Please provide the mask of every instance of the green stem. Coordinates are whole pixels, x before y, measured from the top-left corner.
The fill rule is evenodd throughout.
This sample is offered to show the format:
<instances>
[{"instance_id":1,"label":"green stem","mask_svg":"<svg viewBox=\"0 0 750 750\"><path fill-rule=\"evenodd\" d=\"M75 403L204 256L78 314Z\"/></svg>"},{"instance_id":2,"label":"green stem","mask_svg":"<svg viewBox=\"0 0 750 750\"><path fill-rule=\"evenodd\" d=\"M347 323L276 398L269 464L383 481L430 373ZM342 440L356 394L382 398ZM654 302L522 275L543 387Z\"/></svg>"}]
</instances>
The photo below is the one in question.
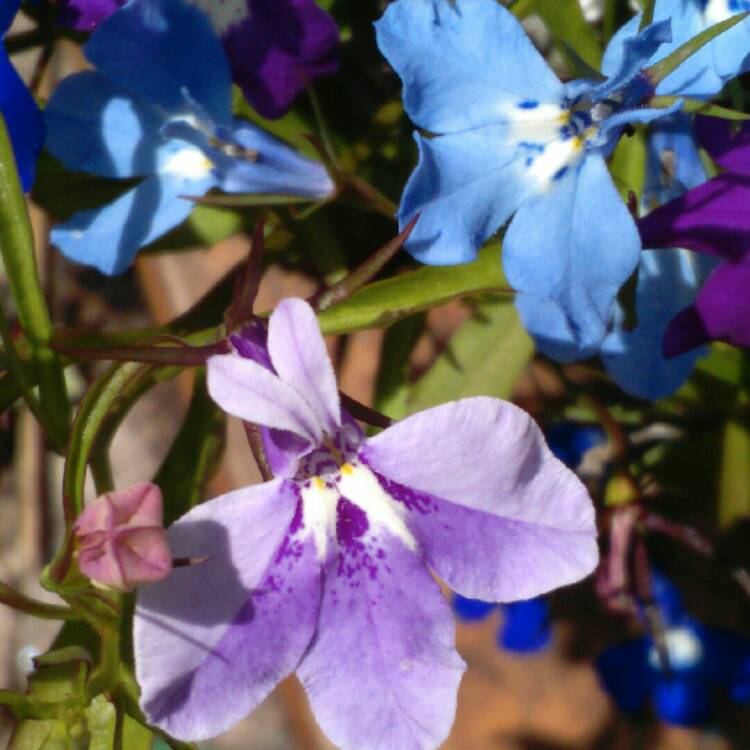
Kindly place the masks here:
<instances>
[{"instance_id":1,"label":"green stem","mask_svg":"<svg viewBox=\"0 0 750 750\"><path fill-rule=\"evenodd\" d=\"M639 31L643 31L647 27L653 23L655 4L655 0L645 0L644 6L639 27Z\"/></svg>"},{"instance_id":2,"label":"green stem","mask_svg":"<svg viewBox=\"0 0 750 750\"><path fill-rule=\"evenodd\" d=\"M120 674L120 636L118 622L112 622L102 627L100 631L101 643L101 651L98 665L92 673L87 685L88 694L91 699L104 692L109 692L115 689L119 682Z\"/></svg>"},{"instance_id":3,"label":"green stem","mask_svg":"<svg viewBox=\"0 0 750 750\"><path fill-rule=\"evenodd\" d=\"M9 690L0 690L0 705L4 706L11 710L17 718L28 719L53 719L57 718L60 712L61 706L61 702L50 702L33 700L29 696Z\"/></svg>"},{"instance_id":4,"label":"green stem","mask_svg":"<svg viewBox=\"0 0 750 750\"><path fill-rule=\"evenodd\" d=\"M68 620L81 619L81 616L72 609L62 606L47 604L28 597L13 589L5 583L0 582L0 603L25 613L42 619L59 620Z\"/></svg>"},{"instance_id":5,"label":"green stem","mask_svg":"<svg viewBox=\"0 0 750 750\"><path fill-rule=\"evenodd\" d=\"M49 315L37 272L33 237L25 200L20 184L14 155L4 120L0 115L0 249L21 325L27 334L32 350L32 357L38 372L42 410L48 415L48 423L53 444L61 446L66 444L70 414L70 404L67 396L63 372L58 356L49 347L53 332Z\"/></svg>"}]
</instances>

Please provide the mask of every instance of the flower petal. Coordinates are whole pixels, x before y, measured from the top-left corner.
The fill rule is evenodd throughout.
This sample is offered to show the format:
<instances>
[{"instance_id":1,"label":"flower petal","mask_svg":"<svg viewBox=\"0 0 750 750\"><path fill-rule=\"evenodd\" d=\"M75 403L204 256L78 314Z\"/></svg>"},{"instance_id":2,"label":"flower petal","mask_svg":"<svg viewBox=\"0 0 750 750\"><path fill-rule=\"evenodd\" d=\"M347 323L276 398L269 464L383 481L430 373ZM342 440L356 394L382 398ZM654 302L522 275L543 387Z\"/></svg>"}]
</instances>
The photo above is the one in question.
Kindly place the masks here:
<instances>
[{"instance_id":1,"label":"flower petal","mask_svg":"<svg viewBox=\"0 0 750 750\"><path fill-rule=\"evenodd\" d=\"M156 171L156 150L161 144L159 130L163 121L156 111L96 71L86 71L65 78L56 88L45 109L45 117L48 126L47 149L69 169L115 178L151 175Z\"/></svg>"},{"instance_id":2,"label":"flower petal","mask_svg":"<svg viewBox=\"0 0 750 750\"><path fill-rule=\"evenodd\" d=\"M239 720L265 698L271 688L296 667L314 632L320 598L320 573L311 536L305 543L292 535L298 498L289 485L279 480L237 491L200 505L173 525L168 534L174 555L199 559L187 567L176 568L167 580L139 589L134 629L136 670L142 692L141 704L149 720L179 738L193 741L215 736Z\"/></svg>"},{"instance_id":3,"label":"flower petal","mask_svg":"<svg viewBox=\"0 0 750 750\"><path fill-rule=\"evenodd\" d=\"M329 195L335 187L324 165L301 155L284 143L254 125L236 119L232 128L219 133L228 142L257 153L257 158L253 161L238 159L227 159L227 168L222 176L220 187L227 192L253 192L285 194L321 199Z\"/></svg>"},{"instance_id":4,"label":"flower petal","mask_svg":"<svg viewBox=\"0 0 750 750\"><path fill-rule=\"evenodd\" d=\"M715 256L738 259L744 255L750 246L750 213L747 208L750 197L750 175L724 173L694 188L683 195L656 209L638 221L638 227L645 247L660 248L682 247Z\"/></svg>"},{"instance_id":5,"label":"flower petal","mask_svg":"<svg viewBox=\"0 0 750 750\"><path fill-rule=\"evenodd\" d=\"M115 83L149 102L160 106L170 114L193 113L197 102L217 124L229 125L231 121L231 77L228 63L220 42L215 34L205 13L189 4L172 0L148 0L148 2L130 2L104 21L83 48L86 56L99 71Z\"/></svg>"},{"instance_id":6,"label":"flower petal","mask_svg":"<svg viewBox=\"0 0 750 750\"><path fill-rule=\"evenodd\" d=\"M247 0L248 14L243 20L220 31L231 66L234 80L240 85L249 102L264 118L277 118L286 113L295 98L314 78L334 72L338 65L339 31L333 18L312 0ZM224 3L212 3L220 14Z\"/></svg>"},{"instance_id":7,"label":"flower petal","mask_svg":"<svg viewBox=\"0 0 750 750\"><path fill-rule=\"evenodd\" d=\"M327 427L330 435L341 425L341 410L337 382L325 345L316 316L310 305L301 299L287 298L279 303L270 317L269 325L268 348L272 363L280 378L297 391L311 407L319 423Z\"/></svg>"},{"instance_id":8,"label":"flower petal","mask_svg":"<svg viewBox=\"0 0 750 750\"><path fill-rule=\"evenodd\" d=\"M530 599L553 589L576 582L593 571L599 559L593 520L571 528L556 518L556 511L565 503L580 507L591 504L582 485L574 493L562 491L551 483L545 495L542 487L537 488L537 495L523 497L537 505L548 503L547 518L526 520L524 510L507 509L508 501L493 511L472 509L460 502L452 502L405 487L382 477L381 481L386 492L405 506L408 511L405 522L418 541L420 551L433 569L449 586L463 596L485 601L506 602ZM517 502L524 493L516 491ZM464 468L464 477L472 470ZM571 512L563 507L561 512Z\"/></svg>"},{"instance_id":9,"label":"flower petal","mask_svg":"<svg viewBox=\"0 0 750 750\"><path fill-rule=\"evenodd\" d=\"M699 294L696 303L678 315L670 324L665 335L665 355L674 356L696 344L711 340L720 340L741 347L750 347L750 305L746 294L750 284L750 252L739 263L725 262L711 273Z\"/></svg>"},{"instance_id":10,"label":"flower petal","mask_svg":"<svg viewBox=\"0 0 750 750\"><path fill-rule=\"evenodd\" d=\"M634 713L642 709L654 685L654 674L649 665L648 658L651 645L646 639L640 638L610 647L599 656L595 663L598 674L603 686L612 697L618 707L625 712Z\"/></svg>"},{"instance_id":11,"label":"flower petal","mask_svg":"<svg viewBox=\"0 0 750 750\"><path fill-rule=\"evenodd\" d=\"M44 140L45 130L42 116L31 94L16 71L0 41L0 110L4 118L13 150L23 191L29 191L33 183L37 159Z\"/></svg>"},{"instance_id":12,"label":"flower petal","mask_svg":"<svg viewBox=\"0 0 750 750\"><path fill-rule=\"evenodd\" d=\"M695 120L695 132L700 144L717 164L728 171L746 175L750 174L750 125L743 123L738 131L734 131L735 122L714 117L698 116Z\"/></svg>"},{"instance_id":13,"label":"flower petal","mask_svg":"<svg viewBox=\"0 0 750 750\"><path fill-rule=\"evenodd\" d=\"M125 0L61 0L59 20L61 24L79 31L88 32L93 31L104 19L108 17L124 4Z\"/></svg>"},{"instance_id":14,"label":"flower petal","mask_svg":"<svg viewBox=\"0 0 750 750\"><path fill-rule=\"evenodd\" d=\"M473 260L484 241L500 228L517 208L533 185L523 172L524 157L515 141L509 139L505 127L487 127L470 132L427 139L415 134L420 153L419 163L406 184L399 211L399 222L402 229L418 212L420 218L405 245L409 253L423 263L436 264L464 263Z\"/></svg>"},{"instance_id":15,"label":"flower petal","mask_svg":"<svg viewBox=\"0 0 750 750\"><path fill-rule=\"evenodd\" d=\"M225 411L247 421L267 427L291 432L306 440L312 445L317 445L322 437L322 426L310 405L293 387L255 362L231 354L211 357L208 361L208 389L212 397Z\"/></svg>"},{"instance_id":16,"label":"flower petal","mask_svg":"<svg viewBox=\"0 0 750 750\"><path fill-rule=\"evenodd\" d=\"M459 0L449 3L438 0L400 0L389 5L384 15L375 25L378 46L404 82L404 106L412 120L420 127L436 133L453 133L503 121L503 109L525 103L535 106L546 103L560 104L563 93L562 85L544 59L534 47L517 19L494 0Z\"/></svg>"},{"instance_id":17,"label":"flower petal","mask_svg":"<svg viewBox=\"0 0 750 750\"><path fill-rule=\"evenodd\" d=\"M132 263L139 250L182 222L193 211L194 203L180 196L203 195L215 183L212 176L187 180L181 177L164 174L147 178L136 187L104 207L76 213L70 220L55 227L51 233L51 242L58 247L65 256L76 262L93 266L103 273L113 275L124 272Z\"/></svg>"},{"instance_id":18,"label":"flower petal","mask_svg":"<svg viewBox=\"0 0 750 750\"><path fill-rule=\"evenodd\" d=\"M613 330L602 344L602 356L607 372L624 391L641 398L656 399L671 395L687 380L698 358L707 354L701 349L680 357L667 359L662 352L661 343L668 325L678 312L693 301L704 278L709 273L712 261L684 250L665 251L647 250L642 253L636 295L637 327L632 330L624 330L624 314L618 306L616 311Z\"/></svg>"},{"instance_id":19,"label":"flower petal","mask_svg":"<svg viewBox=\"0 0 750 750\"><path fill-rule=\"evenodd\" d=\"M633 220L613 184L604 161L599 154L589 152L577 169L572 169L547 190L533 195L522 204L511 223L504 240L503 263L509 281L516 290L555 301L564 312L577 345L582 350L599 344L605 335L613 301L619 289L636 267L640 252L640 240ZM532 335L543 337L546 331L529 330Z\"/></svg>"},{"instance_id":20,"label":"flower petal","mask_svg":"<svg viewBox=\"0 0 750 750\"><path fill-rule=\"evenodd\" d=\"M464 666L454 647L454 624L450 609L421 560L385 531L340 547L339 556L328 565L316 637L298 669L320 727L341 750L432 750L446 738L453 720L458 685Z\"/></svg>"},{"instance_id":21,"label":"flower petal","mask_svg":"<svg viewBox=\"0 0 750 750\"><path fill-rule=\"evenodd\" d=\"M20 7L20 0L5 0L0 8L0 36L4 36L9 29Z\"/></svg>"},{"instance_id":22,"label":"flower petal","mask_svg":"<svg viewBox=\"0 0 750 750\"><path fill-rule=\"evenodd\" d=\"M579 579L591 571L597 562L596 532L593 506L583 485L549 450L538 427L526 413L508 402L479 397L449 403L411 416L368 440L361 449L361 457L386 480L386 491L404 503L410 511L406 523L417 539L428 561L442 577L462 595L489 601L529 598L551 588Z\"/></svg>"}]
</instances>

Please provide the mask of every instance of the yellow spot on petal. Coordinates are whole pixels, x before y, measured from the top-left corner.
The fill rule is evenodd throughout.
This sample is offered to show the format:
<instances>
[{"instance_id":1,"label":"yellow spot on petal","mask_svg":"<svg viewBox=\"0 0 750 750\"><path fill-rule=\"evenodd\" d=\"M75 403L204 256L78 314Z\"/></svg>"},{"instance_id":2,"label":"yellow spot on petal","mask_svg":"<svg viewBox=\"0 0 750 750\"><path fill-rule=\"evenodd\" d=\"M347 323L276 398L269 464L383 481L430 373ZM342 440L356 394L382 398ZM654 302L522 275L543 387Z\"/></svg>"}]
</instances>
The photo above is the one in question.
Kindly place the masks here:
<instances>
[{"instance_id":1,"label":"yellow spot on petal","mask_svg":"<svg viewBox=\"0 0 750 750\"><path fill-rule=\"evenodd\" d=\"M341 473L344 475L350 475L353 473L354 469L351 465L351 464L346 463L341 466Z\"/></svg>"},{"instance_id":2,"label":"yellow spot on petal","mask_svg":"<svg viewBox=\"0 0 750 750\"><path fill-rule=\"evenodd\" d=\"M312 481L316 488L316 489L320 490L324 489L325 485L325 482L320 478L322 477L315 476L317 477L313 477Z\"/></svg>"}]
</instances>

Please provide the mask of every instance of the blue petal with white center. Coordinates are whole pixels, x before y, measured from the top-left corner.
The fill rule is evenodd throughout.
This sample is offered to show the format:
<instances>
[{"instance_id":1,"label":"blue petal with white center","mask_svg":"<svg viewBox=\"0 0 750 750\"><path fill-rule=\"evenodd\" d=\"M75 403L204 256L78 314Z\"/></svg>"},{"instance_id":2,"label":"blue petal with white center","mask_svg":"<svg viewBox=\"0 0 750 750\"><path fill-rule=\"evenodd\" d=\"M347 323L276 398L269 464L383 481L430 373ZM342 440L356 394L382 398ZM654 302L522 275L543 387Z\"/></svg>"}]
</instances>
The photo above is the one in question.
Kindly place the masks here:
<instances>
[{"instance_id":1,"label":"blue petal with white center","mask_svg":"<svg viewBox=\"0 0 750 750\"><path fill-rule=\"evenodd\" d=\"M4 45L0 44L0 111L5 121L15 158L23 191L28 191L33 183L37 158L44 140L44 124L39 110L32 96L15 69L7 54ZM0 37L4 37L19 8L20 0L6 0L0 13Z\"/></svg>"},{"instance_id":2,"label":"blue petal with white center","mask_svg":"<svg viewBox=\"0 0 750 750\"><path fill-rule=\"evenodd\" d=\"M747 19L710 42L681 65L657 86L657 93L661 95L680 95L703 98L717 94L727 81L750 69L750 19ZM659 49L649 60L650 64L662 59L690 39L711 26L729 18L733 15L750 9L750 3L746 0L656 0L654 11L654 22L671 20L672 40ZM640 14L633 18L614 35L603 55L602 69L608 75L620 65L624 52L624 42L636 32L640 23Z\"/></svg>"},{"instance_id":3,"label":"blue petal with white center","mask_svg":"<svg viewBox=\"0 0 750 750\"><path fill-rule=\"evenodd\" d=\"M231 117L231 85L226 58L205 14L179 0L132 0L100 26L86 45L86 53L99 68L66 78L52 95L46 112L50 133L48 150L68 168L110 178L141 177L143 182L106 207L79 213L53 231L52 240L67 257L110 274L124 272L139 250L187 218L194 205L188 197L200 197L215 186L228 192L290 194L314 199L326 197L335 188L323 166L302 156L255 126Z\"/></svg>"}]
</instances>

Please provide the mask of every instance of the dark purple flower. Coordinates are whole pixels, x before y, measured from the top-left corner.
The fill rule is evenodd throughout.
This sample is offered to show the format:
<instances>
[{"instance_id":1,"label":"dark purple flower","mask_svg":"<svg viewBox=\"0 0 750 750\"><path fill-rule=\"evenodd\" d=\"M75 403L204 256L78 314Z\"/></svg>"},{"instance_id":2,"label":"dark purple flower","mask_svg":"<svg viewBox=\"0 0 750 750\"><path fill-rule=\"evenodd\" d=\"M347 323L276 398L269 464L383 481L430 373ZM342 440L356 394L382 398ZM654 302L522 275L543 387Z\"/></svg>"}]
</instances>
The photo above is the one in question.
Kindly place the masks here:
<instances>
[{"instance_id":1,"label":"dark purple flower","mask_svg":"<svg viewBox=\"0 0 750 750\"><path fill-rule=\"evenodd\" d=\"M750 125L745 125L733 135L731 123L710 118L698 118L696 129L703 146L725 172L656 209L638 222L644 246L654 248L685 248L725 260L711 273L694 303L680 312L668 326L663 343L665 357L672 357L713 340L721 340L739 346L750 346L750 303L747 292L750 275Z\"/></svg>"},{"instance_id":2,"label":"dark purple flower","mask_svg":"<svg viewBox=\"0 0 750 750\"><path fill-rule=\"evenodd\" d=\"M246 421L296 436L296 450L288 449L283 473L269 482L235 491L192 509L167 531L175 556L205 559L139 591L135 623L135 654L142 706L150 722L183 740L202 740L221 733L259 704L282 678L296 670L322 728L342 750L431 749L443 742L451 726L463 663L455 650L453 617L428 566L461 595L492 601L527 599L583 577L593 569L598 557L593 507L584 486L549 450L538 427L526 413L509 403L489 398L471 398L446 404L412 416L368 439L341 407L335 377L313 310L302 300L284 300L270 317L266 349L273 369L236 353L214 357L207 362L210 395L228 412ZM262 345L262 333L247 340Z\"/></svg>"},{"instance_id":3,"label":"dark purple flower","mask_svg":"<svg viewBox=\"0 0 750 750\"><path fill-rule=\"evenodd\" d=\"M215 31L222 39L230 64L234 81L240 86L249 102L265 118L277 118L286 113L297 95L313 79L335 72L338 65L338 29L333 18L312 0L184 0L204 11L209 17ZM61 22L78 30L91 32L103 20L124 4L125 0L62 0Z\"/></svg>"}]
</instances>

